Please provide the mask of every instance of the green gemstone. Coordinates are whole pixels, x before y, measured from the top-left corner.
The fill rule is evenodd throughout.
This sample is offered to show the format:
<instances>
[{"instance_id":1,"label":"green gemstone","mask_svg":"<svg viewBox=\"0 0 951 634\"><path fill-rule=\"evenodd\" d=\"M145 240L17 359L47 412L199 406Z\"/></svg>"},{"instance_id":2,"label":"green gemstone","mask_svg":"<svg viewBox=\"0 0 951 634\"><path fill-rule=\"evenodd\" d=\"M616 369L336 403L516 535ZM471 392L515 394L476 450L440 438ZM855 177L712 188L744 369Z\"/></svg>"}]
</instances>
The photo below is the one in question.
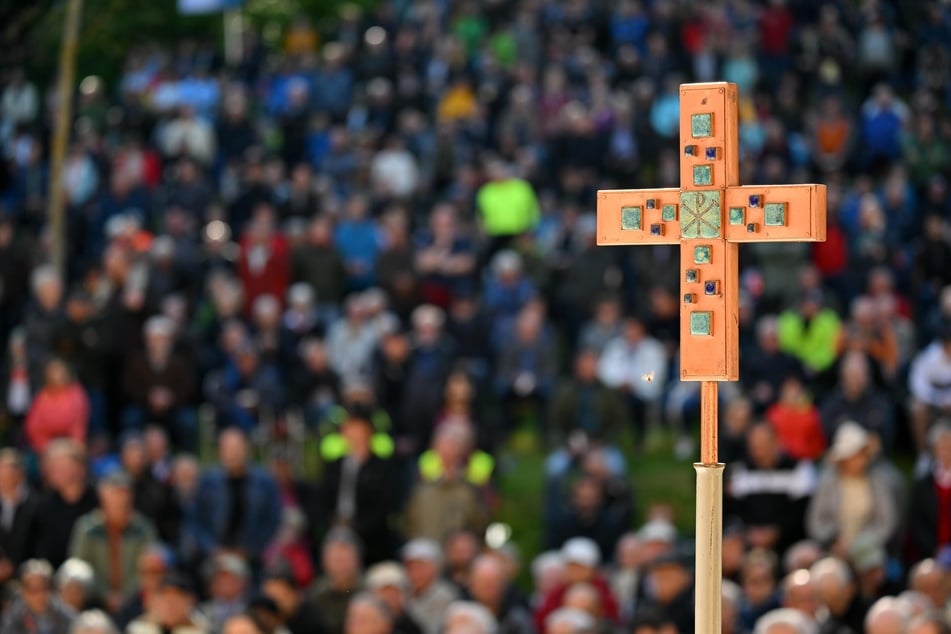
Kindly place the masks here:
<instances>
[{"instance_id":1,"label":"green gemstone","mask_svg":"<svg viewBox=\"0 0 951 634\"><path fill-rule=\"evenodd\" d=\"M696 269L688 269L685 273L685 281L688 283L696 283L699 278L699 271Z\"/></svg>"},{"instance_id":2,"label":"green gemstone","mask_svg":"<svg viewBox=\"0 0 951 634\"><path fill-rule=\"evenodd\" d=\"M729 225L743 225L745 222L745 209L742 207L730 207L729 212Z\"/></svg>"},{"instance_id":3,"label":"green gemstone","mask_svg":"<svg viewBox=\"0 0 951 634\"><path fill-rule=\"evenodd\" d=\"M712 312L706 311L690 312L690 334L696 336L710 336L712 333Z\"/></svg>"},{"instance_id":4,"label":"green gemstone","mask_svg":"<svg viewBox=\"0 0 951 634\"><path fill-rule=\"evenodd\" d=\"M632 206L630 207L622 207L621 220L621 226L622 230L640 230L642 227L642 210L640 206Z\"/></svg>"},{"instance_id":5,"label":"green gemstone","mask_svg":"<svg viewBox=\"0 0 951 634\"><path fill-rule=\"evenodd\" d=\"M677 220L677 206L674 204L665 204L662 208L662 213L661 217L664 222Z\"/></svg>"},{"instance_id":6,"label":"green gemstone","mask_svg":"<svg viewBox=\"0 0 951 634\"><path fill-rule=\"evenodd\" d=\"M764 224L767 226L784 226L786 223L786 203L766 203L764 207Z\"/></svg>"},{"instance_id":7,"label":"green gemstone","mask_svg":"<svg viewBox=\"0 0 951 634\"><path fill-rule=\"evenodd\" d=\"M712 258L712 251L710 246L704 245L702 246L694 246L694 262L697 264L707 264L711 262Z\"/></svg>"},{"instance_id":8,"label":"green gemstone","mask_svg":"<svg viewBox=\"0 0 951 634\"><path fill-rule=\"evenodd\" d=\"M712 128L712 113L691 114L691 134L693 138L709 137L713 135Z\"/></svg>"},{"instance_id":9,"label":"green gemstone","mask_svg":"<svg viewBox=\"0 0 951 634\"><path fill-rule=\"evenodd\" d=\"M713 180L712 175L713 168L709 165L697 165L693 167L693 181L695 186L704 186L711 185Z\"/></svg>"}]
</instances>

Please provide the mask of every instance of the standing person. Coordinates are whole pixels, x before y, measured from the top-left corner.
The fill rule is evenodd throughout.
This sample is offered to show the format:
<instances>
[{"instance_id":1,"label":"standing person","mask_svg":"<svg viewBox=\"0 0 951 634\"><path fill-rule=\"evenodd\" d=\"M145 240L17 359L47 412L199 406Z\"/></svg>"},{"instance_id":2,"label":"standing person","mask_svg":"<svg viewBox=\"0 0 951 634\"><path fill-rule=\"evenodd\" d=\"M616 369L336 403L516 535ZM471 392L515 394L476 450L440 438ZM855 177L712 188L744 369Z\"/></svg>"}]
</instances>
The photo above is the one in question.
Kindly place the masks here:
<instances>
[{"instance_id":1,"label":"standing person","mask_svg":"<svg viewBox=\"0 0 951 634\"><path fill-rule=\"evenodd\" d=\"M156 531L151 522L133 510L132 480L125 472L115 471L101 480L98 487L100 508L85 515L77 521L72 534L70 546L70 555L88 562L94 570L98 594L111 612L116 612L133 594L136 588L138 559L147 546L156 540Z\"/></svg>"},{"instance_id":2,"label":"standing person","mask_svg":"<svg viewBox=\"0 0 951 634\"><path fill-rule=\"evenodd\" d=\"M19 565L34 555L38 546L37 542L39 526L38 513L38 496L30 488L27 482L22 459L19 453L13 448L5 448L0 451L0 588L13 577Z\"/></svg>"},{"instance_id":3,"label":"standing person","mask_svg":"<svg viewBox=\"0 0 951 634\"><path fill-rule=\"evenodd\" d=\"M483 230L490 240L489 253L490 255L509 244L515 236L534 229L538 224L540 217L540 208L535 192L530 183L516 176L514 168L499 159L491 159L486 166L486 171L489 181L480 188L476 195L476 202Z\"/></svg>"},{"instance_id":4,"label":"standing person","mask_svg":"<svg viewBox=\"0 0 951 634\"><path fill-rule=\"evenodd\" d=\"M52 565L58 567L67 558L69 545L74 525L80 517L94 510L98 505L95 491L87 480L86 453L82 446L70 439L58 439L49 444L43 457L42 467L47 489L40 498L37 511L39 526L37 538L37 555L44 558Z\"/></svg>"},{"instance_id":5,"label":"standing person","mask_svg":"<svg viewBox=\"0 0 951 634\"><path fill-rule=\"evenodd\" d=\"M83 388L75 379L63 360L53 359L47 363L45 370L45 383L34 399L26 418L24 430L31 448L41 454L50 442L58 438L70 438L81 444L85 444L90 412L88 398Z\"/></svg>"},{"instance_id":6,"label":"standing person","mask_svg":"<svg viewBox=\"0 0 951 634\"><path fill-rule=\"evenodd\" d=\"M244 432L236 428L228 428L219 435L219 465L206 472L201 478L194 507L194 517L190 527L200 555L204 557L221 550L237 552L247 559L253 570L259 565L261 556L278 529L281 515L279 490L272 476L264 470L251 464L249 441Z\"/></svg>"},{"instance_id":7,"label":"standing person","mask_svg":"<svg viewBox=\"0 0 951 634\"><path fill-rule=\"evenodd\" d=\"M599 360L598 373L600 379L607 386L621 390L628 400L630 416L634 426L636 444L643 446L646 434L648 406L659 402L663 394L667 372L667 357L663 344L650 336L642 319L636 316L627 316L624 321L622 335L609 342L605 347Z\"/></svg>"},{"instance_id":8,"label":"standing person","mask_svg":"<svg viewBox=\"0 0 951 634\"><path fill-rule=\"evenodd\" d=\"M393 538L389 526L389 517L395 492L389 462L373 453L371 443L374 433L371 410L362 406L353 406L341 426L341 434L347 446L346 456L327 464L324 476L324 505L332 514L333 525L349 527L356 533L364 547L363 557L366 564L376 563L391 555L393 547Z\"/></svg>"},{"instance_id":9,"label":"standing person","mask_svg":"<svg viewBox=\"0 0 951 634\"><path fill-rule=\"evenodd\" d=\"M32 559L22 563L19 576L21 585L19 594L5 611L0 634L69 634L76 613L59 600L53 593L53 569L47 561Z\"/></svg>"},{"instance_id":10,"label":"standing person","mask_svg":"<svg viewBox=\"0 0 951 634\"><path fill-rule=\"evenodd\" d=\"M420 625L426 634L438 634L449 606L458 598L459 593L455 586L440 576L443 564L443 555L438 543L428 539L416 539L407 543L402 550L402 556L410 583L410 594L407 605L408 612Z\"/></svg>"}]
</instances>

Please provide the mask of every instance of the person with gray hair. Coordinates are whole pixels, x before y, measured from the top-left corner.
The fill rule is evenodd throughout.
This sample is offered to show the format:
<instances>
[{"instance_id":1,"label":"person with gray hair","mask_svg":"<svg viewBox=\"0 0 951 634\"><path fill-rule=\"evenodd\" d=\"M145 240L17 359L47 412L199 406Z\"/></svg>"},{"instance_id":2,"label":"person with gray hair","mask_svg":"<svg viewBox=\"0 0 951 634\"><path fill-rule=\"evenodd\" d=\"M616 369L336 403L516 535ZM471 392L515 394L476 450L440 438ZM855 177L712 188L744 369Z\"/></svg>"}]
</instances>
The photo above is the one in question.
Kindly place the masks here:
<instances>
[{"instance_id":1,"label":"person with gray hair","mask_svg":"<svg viewBox=\"0 0 951 634\"><path fill-rule=\"evenodd\" d=\"M810 540L802 540L789 547L783 558L784 573L791 573L803 569L808 569L823 557L823 551L820 545L814 541Z\"/></svg>"},{"instance_id":2,"label":"person with gray hair","mask_svg":"<svg viewBox=\"0 0 951 634\"><path fill-rule=\"evenodd\" d=\"M885 596L881 598L872 605L865 618L865 634L903 634L907 624L912 616L908 605L904 603L898 598Z\"/></svg>"},{"instance_id":3,"label":"person with gray hair","mask_svg":"<svg viewBox=\"0 0 951 634\"><path fill-rule=\"evenodd\" d=\"M74 622L68 634L118 634L118 630L106 613L100 610L89 610L79 614Z\"/></svg>"},{"instance_id":4,"label":"person with gray hair","mask_svg":"<svg viewBox=\"0 0 951 634\"><path fill-rule=\"evenodd\" d=\"M498 623L489 609L478 603L470 601L455 601L447 609L443 634L496 634L498 630Z\"/></svg>"},{"instance_id":5,"label":"person with gray hair","mask_svg":"<svg viewBox=\"0 0 951 634\"><path fill-rule=\"evenodd\" d=\"M21 565L19 571L20 588L18 593L4 613L0 634L22 634L26 632L42 631L47 634L69 634L76 612L53 595L53 569L47 560L31 559Z\"/></svg>"},{"instance_id":6,"label":"person with gray hair","mask_svg":"<svg viewBox=\"0 0 951 634\"><path fill-rule=\"evenodd\" d=\"M907 626L906 634L951 634L951 627L939 612L930 612L913 619Z\"/></svg>"},{"instance_id":7,"label":"person with gray hair","mask_svg":"<svg viewBox=\"0 0 951 634\"><path fill-rule=\"evenodd\" d=\"M44 265L35 269L30 278L32 300L22 320L25 331L25 342L31 385L42 384L43 370L52 353L54 338L64 321L63 302L64 287L62 277L52 265Z\"/></svg>"},{"instance_id":8,"label":"person with gray hair","mask_svg":"<svg viewBox=\"0 0 951 634\"><path fill-rule=\"evenodd\" d=\"M65 561L55 573L55 583L60 599L66 604L78 612L83 611L91 598L95 588L95 573L91 565L86 561L76 558L70 558Z\"/></svg>"},{"instance_id":9,"label":"person with gray hair","mask_svg":"<svg viewBox=\"0 0 951 634\"><path fill-rule=\"evenodd\" d=\"M950 543L939 531L939 518L948 516L951 512L951 421L941 418L931 429L928 436L931 457L930 468L916 478L911 488L908 515L908 529L910 540L916 554L920 557L936 556L940 549Z\"/></svg>"},{"instance_id":10,"label":"person with gray hair","mask_svg":"<svg viewBox=\"0 0 951 634\"><path fill-rule=\"evenodd\" d=\"M800 611L788 608L780 608L764 614L756 623L753 634L818 634L819 630L815 622ZM862 630L853 630L857 633Z\"/></svg>"},{"instance_id":11,"label":"person with gray hair","mask_svg":"<svg viewBox=\"0 0 951 634\"><path fill-rule=\"evenodd\" d=\"M329 631L340 632L348 618L348 607L355 594L363 590L363 573L361 563L361 546L357 537L350 529L339 527L328 532L322 544L321 557L323 576L317 580L309 594L309 602L322 617Z\"/></svg>"},{"instance_id":12,"label":"person with gray hair","mask_svg":"<svg viewBox=\"0 0 951 634\"><path fill-rule=\"evenodd\" d=\"M393 615L383 601L371 593L362 592L353 596L348 605L344 625L344 634L390 634L393 630Z\"/></svg>"},{"instance_id":13,"label":"person with gray hair","mask_svg":"<svg viewBox=\"0 0 951 634\"><path fill-rule=\"evenodd\" d=\"M437 634L446 614L449 605L458 599L459 591L450 583L440 577L443 564L443 556L441 548L436 541L422 538L411 540L402 548L402 557L410 582L411 589L407 607L408 611L427 634Z\"/></svg>"},{"instance_id":14,"label":"person with gray hair","mask_svg":"<svg viewBox=\"0 0 951 634\"><path fill-rule=\"evenodd\" d=\"M127 364L122 375L122 394L127 405L122 414L122 424L124 429L141 429L147 423L160 423L171 428L177 445L187 450L193 450L197 441L197 416L196 411L197 381L193 367L181 352L176 349L176 326L174 321L162 315L156 315L147 320L143 328L144 350L129 355Z\"/></svg>"},{"instance_id":15,"label":"person with gray hair","mask_svg":"<svg viewBox=\"0 0 951 634\"><path fill-rule=\"evenodd\" d=\"M867 606L861 599L852 573L847 564L839 558L827 557L814 564L810 570L811 576L816 588L820 602L826 609L827 613L821 624L823 631L837 631L840 627L843 631L862 632Z\"/></svg>"},{"instance_id":16,"label":"person with gray hair","mask_svg":"<svg viewBox=\"0 0 951 634\"><path fill-rule=\"evenodd\" d=\"M545 620L545 630L547 634L589 634L595 632L596 626L596 620L588 613L575 608L563 607L552 612Z\"/></svg>"}]
</instances>

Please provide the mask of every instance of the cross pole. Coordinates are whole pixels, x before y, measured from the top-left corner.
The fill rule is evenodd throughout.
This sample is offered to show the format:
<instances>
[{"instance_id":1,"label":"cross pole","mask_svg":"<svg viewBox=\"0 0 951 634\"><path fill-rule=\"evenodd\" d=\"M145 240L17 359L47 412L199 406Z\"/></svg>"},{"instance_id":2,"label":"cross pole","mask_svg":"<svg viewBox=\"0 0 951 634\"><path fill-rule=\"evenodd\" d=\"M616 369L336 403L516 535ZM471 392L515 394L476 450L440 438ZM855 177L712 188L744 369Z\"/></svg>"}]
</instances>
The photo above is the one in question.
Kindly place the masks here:
<instances>
[{"instance_id":1,"label":"cross pole","mask_svg":"<svg viewBox=\"0 0 951 634\"><path fill-rule=\"evenodd\" d=\"M680 188L615 190L598 191L597 236L599 245L679 244L681 301L680 380L701 381L701 429L700 462L693 464L697 474L696 498L696 634L718 634L721 630L722 554L722 500L723 466L718 459L718 381L735 381L739 379L738 242L824 241L826 237L826 185L765 185L743 186L739 185L738 97L736 84L720 82L680 85Z\"/></svg>"}]
</instances>

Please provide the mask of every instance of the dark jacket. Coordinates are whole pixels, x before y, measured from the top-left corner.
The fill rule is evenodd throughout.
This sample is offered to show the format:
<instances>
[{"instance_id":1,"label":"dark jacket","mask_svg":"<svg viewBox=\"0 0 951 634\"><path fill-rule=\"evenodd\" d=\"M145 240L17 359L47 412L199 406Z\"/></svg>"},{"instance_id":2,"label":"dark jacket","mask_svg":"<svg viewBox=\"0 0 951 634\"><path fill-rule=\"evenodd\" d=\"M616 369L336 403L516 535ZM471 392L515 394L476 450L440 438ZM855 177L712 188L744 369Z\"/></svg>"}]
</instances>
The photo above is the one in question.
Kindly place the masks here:
<instances>
[{"instance_id":1,"label":"dark jacket","mask_svg":"<svg viewBox=\"0 0 951 634\"><path fill-rule=\"evenodd\" d=\"M250 558L257 559L273 538L279 526L282 512L279 490L273 478L262 469L250 467L246 473L244 488L244 512L238 546L246 551ZM206 472L200 481L194 507L194 519L190 526L193 537L201 553L207 555L219 547L227 532L231 508L233 503L228 476L221 467Z\"/></svg>"},{"instance_id":2,"label":"dark jacket","mask_svg":"<svg viewBox=\"0 0 951 634\"><path fill-rule=\"evenodd\" d=\"M308 245L304 245L295 249L291 255L292 278L295 282L300 281L306 282L312 286L319 303L334 303L340 300L345 289L347 276L343 258L335 248L324 248Z\"/></svg>"},{"instance_id":3,"label":"dark jacket","mask_svg":"<svg viewBox=\"0 0 951 634\"><path fill-rule=\"evenodd\" d=\"M12 524L9 531L0 526L0 557L8 559L16 568L22 562L35 556L37 551L40 525L38 516L39 500L37 494L32 491L28 491L16 507Z\"/></svg>"},{"instance_id":4,"label":"dark jacket","mask_svg":"<svg viewBox=\"0 0 951 634\"><path fill-rule=\"evenodd\" d=\"M68 557L69 544L74 525L80 517L98 508L98 497L92 487L88 487L82 496L74 503L70 503L63 499L58 492L50 490L44 493L39 500L37 517L39 525L37 544L37 556L49 561L55 569Z\"/></svg>"},{"instance_id":5,"label":"dark jacket","mask_svg":"<svg viewBox=\"0 0 951 634\"><path fill-rule=\"evenodd\" d=\"M360 467L357 475L355 509L351 523L351 527L359 537L364 545L364 558L369 565L392 556L393 542L392 535L388 524L396 492L390 463L372 454ZM325 509L335 522L338 505L342 472L345 459L341 459L327 464L324 476L324 487L322 497Z\"/></svg>"},{"instance_id":6,"label":"dark jacket","mask_svg":"<svg viewBox=\"0 0 951 634\"><path fill-rule=\"evenodd\" d=\"M153 368L145 355L136 355L129 363L124 374L123 389L124 395L129 403L144 408L151 413L149 401L149 391L155 387L163 387L171 392L173 398L169 410L193 403L196 392L197 383L191 365L184 359L173 352L164 369Z\"/></svg>"},{"instance_id":7,"label":"dark jacket","mask_svg":"<svg viewBox=\"0 0 951 634\"><path fill-rule=\"evenodd\" d=\"M18 597L13 602L4 615L0 634L31 634L40 632L37 622L37 617L30 612L22 599ZM55 597L51 597L49 608L44 616L48 619L49 629L42 630L48 634L70 634L75 612Z\"/></svg>"},{"instance_id":8,"label":"dark jacket","mask_svg":"<svg viewBox=\"0 0 951 634\"><path fill-rule=\"evenodd\" d=\"M626 409L619 394L599 381L586 383L573 379L562 383L555 393L551 407L551 420L556 439L560 443L564 443L570 434L576 430L584 431L590 439L614 442L618 439L618 434L626 425Z\"/></svg>"},{"instance_id":9,"label":"dark jacket","mask_svg":"<svg viewBox=\"0 0 951 634\"><path fill-rule=\"evenodd\" d=\"M913 551L912 555L915 560L936 556L939 546L938 539L939 503L934 476L930 472L925 475L916 479L911 488L910 503L908 513L908 537Z\"/></svg>"},{"instance_id":10,"label":"dark jacket","mask_svg":"<svg viewBox=\"0 0 951 634\"><path fill-rule=\"evenodd\" d=\"M175 498L174 492L170 486L159 482L148 471L133 481L134 508L154 524L160 539L169 544L177 544L179 539L182 513Z\"/></svg>"}]
</instances>

